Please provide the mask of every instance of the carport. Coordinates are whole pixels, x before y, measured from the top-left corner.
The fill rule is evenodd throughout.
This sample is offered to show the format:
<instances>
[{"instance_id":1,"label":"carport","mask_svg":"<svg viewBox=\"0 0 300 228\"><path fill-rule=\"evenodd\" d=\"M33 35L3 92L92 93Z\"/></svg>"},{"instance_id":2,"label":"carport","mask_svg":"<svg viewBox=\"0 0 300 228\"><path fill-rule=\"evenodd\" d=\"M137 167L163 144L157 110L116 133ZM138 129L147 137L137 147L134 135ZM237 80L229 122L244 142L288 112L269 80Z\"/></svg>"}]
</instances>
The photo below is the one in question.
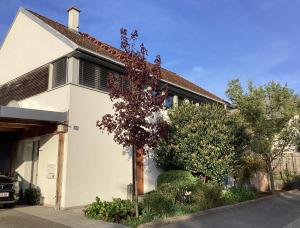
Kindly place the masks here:
<instances>
[{"instance_id":1,"label":"carport","mask_svg":"<svg viewBox=\"0 0 300 228\"><path fill-rule=\"evenodd\" d=\"M30 188L33 186L37 185L38 166L40 147L40 138L42 137L55 135L58 139L58 146L50 153L55 153L57 157L57 161L53 162L54 165L48 165L47 169L53 173L47 175L53 175L53 177L49 176L47 178L52 179L55 184L55 189L56 193L55 198L55 204L56 208L60 208L61 193L62 171L63 161L64 135L67 130L68 112L58 112L41 110L20 108L14 107L0 106L0 173L9 174L15 174L20 162L24 163L20 169L23 173L20 175L24 188ZM20 142L26 142L26 145L21 146L20 147Z\"/></svg>"}]
</instances>

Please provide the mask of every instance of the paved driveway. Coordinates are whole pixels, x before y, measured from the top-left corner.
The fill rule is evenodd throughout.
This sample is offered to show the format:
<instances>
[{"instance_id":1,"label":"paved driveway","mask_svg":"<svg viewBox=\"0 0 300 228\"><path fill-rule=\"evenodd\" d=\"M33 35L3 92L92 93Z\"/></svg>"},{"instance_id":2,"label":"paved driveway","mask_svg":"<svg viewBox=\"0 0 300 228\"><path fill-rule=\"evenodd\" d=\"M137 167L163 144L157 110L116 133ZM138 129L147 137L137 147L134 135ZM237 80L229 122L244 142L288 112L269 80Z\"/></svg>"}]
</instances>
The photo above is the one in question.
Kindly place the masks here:
<instances>
[{"instance_id":1,"label":"paved driveway","mask_svg":"<svg viewBox=\"0 0 300 228\"><path fill-rule=\"evenodd\" d=\"M0 228L71 228L69 227L78 228L120 228L125 226L116 224L108 223L102 221L98 221L86 218L83 214L81 209L68 210L62 211L57 211L52 208L50 208L39 206L34 206L30 207L17 207L13 209L6 209L0 208Z\"/></svg>"},{"instance_id":2,"label":"paved driveway","mask_svg":"<svg viewBox=\"0 0 300 228\"><path fill-rule=\"evenodd\" d=\"M58 223L52 222L48 220L37 217L13 210L8 210L0 209L0 227L7 228L17 228L21 227L26 228L40 227L47 228L54 228L52 227L61 228L65 228L70 227Z\"/></svg>"},{"instance_id":3,"label":"paved driveway","mask_svg":"<svg viewBox=\"0 0 300 228\"><path fill-rule=\"evenodd\" d=\"M300 228L300 192L288 192L283 195L265 199L237 207L224 209L204 215L193 216L193 217L183 221L164 225L161 227L176 228L214 228L216 227L229 228L283 228L281 227L290 228Z\"/></svg>"}]
</instances>

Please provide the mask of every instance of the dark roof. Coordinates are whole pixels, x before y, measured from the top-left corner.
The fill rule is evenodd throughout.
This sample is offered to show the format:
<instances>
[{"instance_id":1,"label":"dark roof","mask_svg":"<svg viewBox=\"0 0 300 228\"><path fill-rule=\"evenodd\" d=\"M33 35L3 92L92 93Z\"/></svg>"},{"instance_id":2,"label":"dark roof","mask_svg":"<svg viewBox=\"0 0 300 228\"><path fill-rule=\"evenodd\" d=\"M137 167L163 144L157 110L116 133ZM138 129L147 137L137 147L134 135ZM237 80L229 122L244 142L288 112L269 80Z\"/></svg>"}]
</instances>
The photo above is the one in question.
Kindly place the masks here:
<instances>
[{"instance_id":1,"label":"dark roof","mask_svg":"<svg viewBox=\"0 0 300 228\"><path fill-rule=\"evenodd\" d=\"M30 10L27 10L41 20L53 28L73 42L79 46L100 54L104 55L118 61L121 61L121 50L113 47L85 33L72 31L65 26L59 23ZM210 98L211 99L224 103L224 100L204 89L200 87L180 76L175 73L163 68L162 71L162 79L174 84L185 88Z\"/></svg>"}]
</instances>

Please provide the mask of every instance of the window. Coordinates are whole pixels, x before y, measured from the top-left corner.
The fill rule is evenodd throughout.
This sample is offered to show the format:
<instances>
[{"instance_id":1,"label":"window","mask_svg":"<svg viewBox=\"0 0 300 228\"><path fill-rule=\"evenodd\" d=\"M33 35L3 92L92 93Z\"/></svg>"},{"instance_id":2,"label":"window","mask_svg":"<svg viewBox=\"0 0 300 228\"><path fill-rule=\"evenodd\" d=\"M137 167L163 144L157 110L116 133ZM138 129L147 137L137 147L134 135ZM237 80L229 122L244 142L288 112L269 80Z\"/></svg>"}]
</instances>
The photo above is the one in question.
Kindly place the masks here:
<instances>
[{"instance_id":1,"label":"window","mask_svg":"<svg viewBox=\"0 0 300 228\"><path fill-rule=\"evenodd\" d=\"M67 58L63 58L53 63L53 67L52 82L52 88L53 88L57 87L66 83L67 79L67 72L66 68L67 64Z\"/></svg>"},{"instance_id":2,"label":"window","mask_svg":"<svg viewBox=\"0 0 300 228\"><path fill-rule=\"evenodd\" d=\"M83 60L80 60L79 80L79 84L82 85L93 88L101 90L107 90L108 88L108 77L110 72L107 68L103 67L91 62Z\"/></svg>"},{"instance_id":3,"label":"window","mask_svg":"<svg viewBox=\"0 0 300 228\"><path fill-rule=\"evenodd\" d=\"M168 96L165 101L164 103L164 107L168 108L167 109L172 107L173 105L173 96Z\"/></svg>"}]
</instances>

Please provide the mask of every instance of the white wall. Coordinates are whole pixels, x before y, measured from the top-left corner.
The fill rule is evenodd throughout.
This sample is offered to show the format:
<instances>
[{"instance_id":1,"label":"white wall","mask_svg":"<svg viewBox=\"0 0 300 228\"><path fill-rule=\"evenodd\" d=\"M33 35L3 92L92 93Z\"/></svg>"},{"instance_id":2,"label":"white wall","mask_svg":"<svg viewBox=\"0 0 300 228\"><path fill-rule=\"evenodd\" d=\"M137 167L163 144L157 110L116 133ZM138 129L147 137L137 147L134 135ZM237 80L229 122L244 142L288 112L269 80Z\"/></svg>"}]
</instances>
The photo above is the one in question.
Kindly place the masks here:
<instances>
[{"instance_id":1,"label":"white wall","mask_svg":"<svg viewBox=\"0 0 300 228\"><path fill-rule=\"evenodd\" d=\"M70 92L70 85L66 85L61 87L30 97L18 102L21 108L37 109L42 110L65 112L69 110Z\"/></svg>"},{"instance_id":2,"label":"white wall","mask_svg":"<svg viewBox=\"0 0 300 228\"><path fill-rule=\"evenodd\" d=\"M0 85L9 81L49 62L72 51L72 48L54 36L26 15L20 10L0 50L0 68L1 70Z\"/></svg>"},{"instance_id":3,"label":"white wall","mask_svg":"<svg viewBox=\"0 0 300 228\"><path fill-rule=\"evenodd\" d=\"M150 150L148 156L145 156L144 163L144 192L146 193L156 189L156 180L158 176L162 171L163 170L158 169L153 158L153 152L154 151Z\"/></svg>"},{"instance_id":4,"label":"white wall","mask_svg":"<svg viewBox=\"0 0 300 228\"><path fill-rule=\"evenodd\" d=\"M55 172L55 176L49 175L48 176L48 171L49 165L54 165L56 170L57 166L58 146L58 135L49 135L47 136L42 136L40 139L40 146L38 166L38 170L37 185L41 190L42 195L44 198L44 204L53 206L55 205L56 189L56 181L57 173Z\"/></svg>"},{"instance_id":5,"label":"white wall","mask_svg":"<svg viewBox=\"0 0 300 228\"><path fill-rule=\"evenodd\" d=\"M32 159L33 142L31 138L26 140L22 140L18 142L16 154L14 162L14 166L15 170L18 175L18 179L20 182L20 187L24 190L28 188L30 184L31 180Z\"/></svg>"},{"instance_id":6,"label":"white wall","mask_svg":"<svg viewBox=\"0 0 300 228\"><path fill-rule=\"evenodd\" d=\"M71 207L85 205L92 202L97 195L104 200L110 200L115 197L127 198L127 186L131 181L132 177L131 166L131 156L120 146L114 142L112 136L102 132L96 128L96 121L100 119L105 114L112 112L111 102L108 95L106 94L72 85L71 87L70 100L69 124L70 126L68 136L68 148L66 168L65 199L62 200L63 207ZM74 130L73 126L78 126L80 130Z\"/></svg>"}]
</instances>

